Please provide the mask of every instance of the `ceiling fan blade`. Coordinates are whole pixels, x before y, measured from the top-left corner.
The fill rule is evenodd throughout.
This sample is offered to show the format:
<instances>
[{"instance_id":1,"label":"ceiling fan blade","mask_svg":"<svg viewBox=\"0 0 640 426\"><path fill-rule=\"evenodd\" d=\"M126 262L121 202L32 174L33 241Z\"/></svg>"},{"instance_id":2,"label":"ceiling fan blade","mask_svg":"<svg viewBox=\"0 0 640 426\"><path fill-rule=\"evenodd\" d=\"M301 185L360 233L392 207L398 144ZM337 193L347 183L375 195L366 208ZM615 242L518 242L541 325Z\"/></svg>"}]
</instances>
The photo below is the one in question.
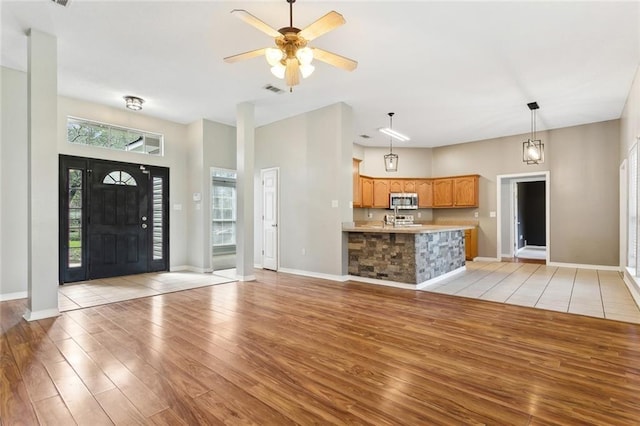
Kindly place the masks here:
<instances>
[{"instance_id":1,"label":"ceiling fan blade","mask_svg":"<svg viewBox=\"0 0 640 426\"><path fill-rule=\"evenodd\" d=\"M231 11L232 15L240 19L259 30L268 35L272 37L278 37L282 35L278 31L267 24L247 11L242 9L235 9Z\"/></svg>"},{"instance_id":2,"label":"ceiling fan blade","mask_svg":"<svg viewBox=\"0 0 640 426\"><path fill-rule=\"evenodd\" d=\"M313 48L314 58L320 61L327 63L331 65L348 71L352 71L357 68L358 63L350 58L344 57L334 53L324 50L317 48Z\"/></svg>"},{"instance_id":3,"label":"ceiling fan blade","mask_svg":"<svg viewBox=\"0 0 640 426\"><path fill-rule=\"evenodd\" d=\"M266 48L258 49L226 57L223 60L228 63L233 63L238 62L244 60L251 59L255 57L260 56L265 54Z\"/></svg>"},{"instance_id":4,"label":"ceiling fan blade","mask_svg":"<svg viewBox=\"0 0 640 426\"><path fill-rule=\"evenodd\" d=\"M308 41L310 41L342 25L346 22L343 16L335 11L331 11L308 26L299 32L298 35L301 36Z\"/></svg>"}]
</instances>

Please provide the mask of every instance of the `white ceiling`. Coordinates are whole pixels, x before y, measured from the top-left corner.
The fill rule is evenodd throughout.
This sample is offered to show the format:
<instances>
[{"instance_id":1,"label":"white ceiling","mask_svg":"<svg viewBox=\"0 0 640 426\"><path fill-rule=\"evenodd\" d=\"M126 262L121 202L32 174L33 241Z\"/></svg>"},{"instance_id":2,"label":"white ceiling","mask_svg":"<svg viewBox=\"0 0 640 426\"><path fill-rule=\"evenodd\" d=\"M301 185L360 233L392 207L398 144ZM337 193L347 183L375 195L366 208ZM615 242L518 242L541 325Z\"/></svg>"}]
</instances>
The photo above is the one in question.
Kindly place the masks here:
<instances>
[{"instance_id":1,"label":"white ceiling","mask_svg":"<svg viewBox=\"0 0 640 426\"><path fill-rule=\"evenodd\" d=\"M298 0L294 6L294 25L303 28L332 9L342 13L347 23L310 44L357 60L360 66L351 73L316 62L316 72L289 93L275 94L262 89L268 83L285 89L283 82L272 76L264 59L258 58L235 64L223 63L225 56L272 45L272 39L229 14L234 7L247 10L275 28L288 25L287 1L107 1L71 0L66 8L47 0L2 1L2 66L22 70L27 69L27 28L33 28L53 34L58 40L58 88L61 95L124 108L123 95L133 94L147 100L141 113L185 124L203 118L234 125L237 103L254 102L257 125L262 125L341 101L353 106L355 117L355 142L371 146L386 146L389 140L375 129L388 125L387 112L395 111L394 128L412 137L406 146L438 146L529 132L531 116L525 103L538 101L538 130L543 130L619 118L640 60L640 2L541 2L316 1ZM360 134L371 135L372 139L359 139Z\"/></svg>"}]
</instances>

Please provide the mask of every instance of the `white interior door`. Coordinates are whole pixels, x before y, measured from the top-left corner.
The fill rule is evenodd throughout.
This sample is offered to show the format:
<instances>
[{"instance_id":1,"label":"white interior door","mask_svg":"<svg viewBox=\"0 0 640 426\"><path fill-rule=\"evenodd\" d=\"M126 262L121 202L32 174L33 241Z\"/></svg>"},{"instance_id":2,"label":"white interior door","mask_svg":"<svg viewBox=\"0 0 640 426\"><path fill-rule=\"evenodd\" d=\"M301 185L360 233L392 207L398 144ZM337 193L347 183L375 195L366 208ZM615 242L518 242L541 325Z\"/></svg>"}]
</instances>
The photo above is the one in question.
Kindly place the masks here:
<instances>
[{"instance_id":1,"label":"white interior door","mask_svg":"<svg viewBox=\"0 0 640 426\"><path fill-rule=\"evenodd\" d=\"M263 239L262 264L264 269L278 270L278 234L278 169L273 168L271 169L265 169L261 171L263 196Z\"/></svg>"}]
</instances>

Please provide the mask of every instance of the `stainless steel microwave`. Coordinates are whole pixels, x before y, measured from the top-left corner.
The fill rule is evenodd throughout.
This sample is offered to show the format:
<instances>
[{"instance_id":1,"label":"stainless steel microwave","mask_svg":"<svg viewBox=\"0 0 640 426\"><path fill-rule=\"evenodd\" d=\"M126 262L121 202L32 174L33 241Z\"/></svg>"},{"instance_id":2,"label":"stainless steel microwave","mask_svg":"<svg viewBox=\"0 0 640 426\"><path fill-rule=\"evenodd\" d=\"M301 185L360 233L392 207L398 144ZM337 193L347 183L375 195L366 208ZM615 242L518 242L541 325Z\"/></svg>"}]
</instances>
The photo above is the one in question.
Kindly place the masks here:
<instances>
[{"instance_id":1,"label":"stainless steel microwave","mask_svg":"<svg viewBox=\"0 0 640 426\"><path fill-rule=\"evenodd\" d=\"M418 197L417 193L390 193L389 197L389 205L390 209L394 209L397 205L398 210L418 209Z\"/></svg>"}]
</instances>

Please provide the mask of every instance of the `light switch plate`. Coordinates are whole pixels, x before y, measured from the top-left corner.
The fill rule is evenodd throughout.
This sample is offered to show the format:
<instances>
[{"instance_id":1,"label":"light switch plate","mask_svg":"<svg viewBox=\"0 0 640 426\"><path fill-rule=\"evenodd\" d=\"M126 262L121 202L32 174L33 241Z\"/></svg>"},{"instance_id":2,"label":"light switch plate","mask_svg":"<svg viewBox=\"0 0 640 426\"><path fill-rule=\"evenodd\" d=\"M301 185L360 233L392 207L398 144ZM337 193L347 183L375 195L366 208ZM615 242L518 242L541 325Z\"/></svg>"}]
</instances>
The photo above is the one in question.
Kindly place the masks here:
<instances>
[{"instance_id":1,"label":"light switch plate","mask_svg":"<svg viewBox=\"0 0 640 426\"><path fill-rule=\"evenodd\" d=\"M490 217L493 218L497 217L496 216L496 212L495 211L491 211L490 213Z\"/></svg>"},{"instance_id":2,"label":"light switch plate","mask_svg":"<svg viewBox=\"0 0 640 426\"><path fill-rule=\"evenodd\" d=\"M334 208L338 208L339 204L338 206L338 200L332 200L331 203L331 207Z\"/></svg>"}]
</instances>

